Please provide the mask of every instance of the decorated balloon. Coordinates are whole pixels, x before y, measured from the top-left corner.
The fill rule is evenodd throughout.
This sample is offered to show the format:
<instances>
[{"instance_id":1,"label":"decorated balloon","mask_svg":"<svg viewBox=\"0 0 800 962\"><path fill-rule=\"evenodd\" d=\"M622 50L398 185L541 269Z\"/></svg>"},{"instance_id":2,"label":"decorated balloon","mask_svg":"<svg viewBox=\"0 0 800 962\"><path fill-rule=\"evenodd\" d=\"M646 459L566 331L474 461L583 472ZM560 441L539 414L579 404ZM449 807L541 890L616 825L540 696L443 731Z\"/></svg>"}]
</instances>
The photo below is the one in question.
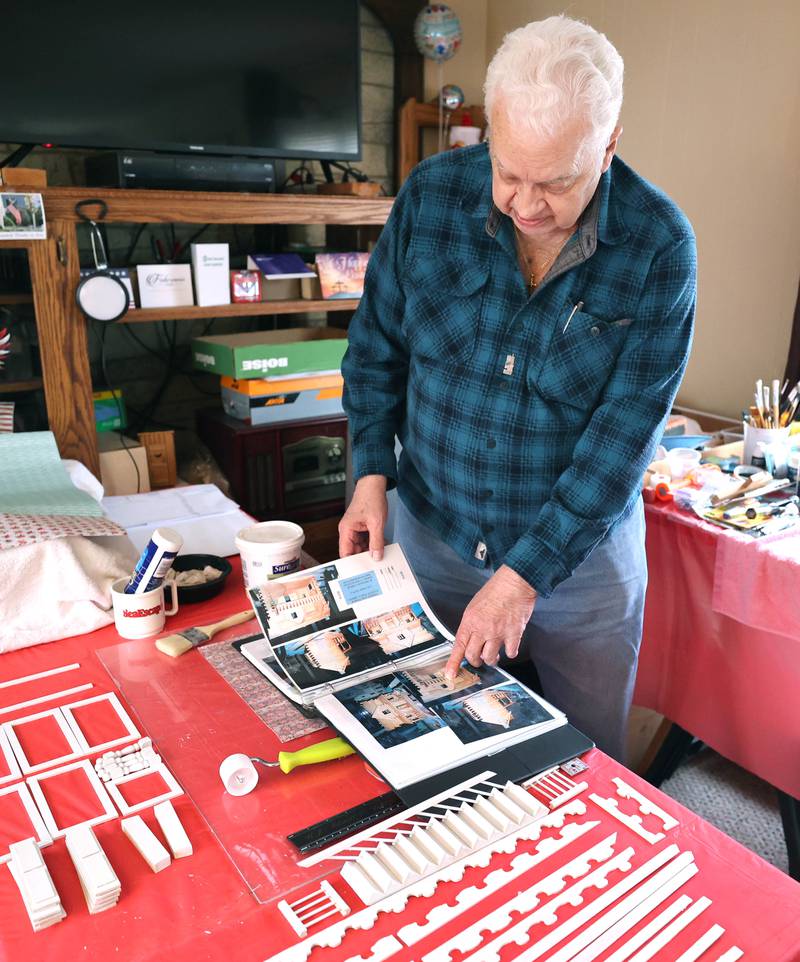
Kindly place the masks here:
<instances>
[{"instance_id":1,"label":"decorated balloon","mask_svg":"<svg viewBox=\"0 0 800 962\"><path fill-rule=\"evenodd\" d=\"M449 111L455 111L464 104L464 92L457 84L446 84L441 88L440 95L440 102L443 108Z\"/></svg>"},{"instance_id":2,"label":"decorated balloon","mask_svg":"<svg viewBox=\"0 0 800 962\"><path fill-rule=\"evenodd\" d=\"M462 32L459 19L450 7L440 2L425 5L417 16L414 25L414 37L417 48L423 56L437 63L441 63L453 57L459 48L462 40Z\"/></svg>"}]
</instances>

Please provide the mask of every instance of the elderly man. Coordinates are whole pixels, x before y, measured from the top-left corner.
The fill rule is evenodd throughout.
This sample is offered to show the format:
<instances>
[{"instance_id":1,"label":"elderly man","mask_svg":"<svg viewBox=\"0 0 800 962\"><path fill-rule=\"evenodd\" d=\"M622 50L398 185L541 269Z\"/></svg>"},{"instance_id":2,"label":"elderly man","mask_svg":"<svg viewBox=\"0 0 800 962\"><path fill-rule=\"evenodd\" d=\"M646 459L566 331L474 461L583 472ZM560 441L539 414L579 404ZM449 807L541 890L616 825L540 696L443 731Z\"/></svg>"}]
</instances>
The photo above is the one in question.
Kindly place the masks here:
<instances>
[{"instance_id":1,"label":"elderly man","mask_svg":"<svg viewBox=\"0 0 800 962\"><path fill-rule=\"evenodd\" d=\"M622 760L639 648L646 577L640 481L658 441L683 373L691 343L695 298L695 243L690 225L674 203L614 156L619 140L623 63L613 45L589 25L556 16L509 33L489 66L484 90L490 143L433 157L418 166L401 191L372 257L343 368L357 485L339 530L342 556L367 549L381 556L388 487L398 486L399 502L395 532L432 606L457 634L449 671L465 656L472 665L495 663L502 650L513 658L523 638L547 696L607 752ZM394 455L395 434L403 444L399 466Z\"/></svg>"}]
</instances>

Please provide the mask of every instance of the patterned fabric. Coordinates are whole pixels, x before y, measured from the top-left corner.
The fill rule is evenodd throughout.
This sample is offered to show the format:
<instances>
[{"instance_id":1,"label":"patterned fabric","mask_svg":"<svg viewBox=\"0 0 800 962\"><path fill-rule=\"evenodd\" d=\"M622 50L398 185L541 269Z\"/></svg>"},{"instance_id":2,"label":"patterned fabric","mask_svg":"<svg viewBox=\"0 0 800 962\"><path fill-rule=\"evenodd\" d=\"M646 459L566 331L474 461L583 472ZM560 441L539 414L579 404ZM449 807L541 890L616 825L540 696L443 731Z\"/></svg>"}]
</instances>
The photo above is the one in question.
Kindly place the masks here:
<instances>
[{"instance_id":1,"label":"patterned fabric","mask_svg":"<svg viewBox=\"0 0 800 962\"><path fill-rule=\"evenodd\" d=\"M126 530L103 516L99 518L65 515L26 515L0 514L0 550L34 544L57 539L75 536L93 537L104 536L121 536L126 534Z\"/></svg>"},{"instance_id":2,"label":"patterned fabric","mask_svg":"<svg viewBox=\"0 0 800 962\"><path fill-rule=\"evenodd\" d=\"M350 420L355 479L371 473L387 476L409 509L462 557L477 567L509 565L546 598L631 509L682 377L690 347L694 315L696 260L693 230L676 205L617 158L604 174L577 230L531 297L517 264L512 222L491 204L491 166L486 145L440 154L417 167L402 189L368 266L364 296L349 329L349 347L343 363L345 409ZM404 447L398 466L394 454L395 433Z\"/></svg>"},{"instance_id":3,"label":"patterned fabric","mask_svg":"<svg viewBox=\"0 0 800 962\"><path fill-rule=\"evenodd\" d=\"M274 733L281 742L287 742L327 727L327 723L322 719L308 717L276 688L270 684L265 684L265 677L232 646L231 641L252 635L252 624L249 630L234 634L225 641L201 646L198 650L209 663Z\"/></svg>"}]
</instances>

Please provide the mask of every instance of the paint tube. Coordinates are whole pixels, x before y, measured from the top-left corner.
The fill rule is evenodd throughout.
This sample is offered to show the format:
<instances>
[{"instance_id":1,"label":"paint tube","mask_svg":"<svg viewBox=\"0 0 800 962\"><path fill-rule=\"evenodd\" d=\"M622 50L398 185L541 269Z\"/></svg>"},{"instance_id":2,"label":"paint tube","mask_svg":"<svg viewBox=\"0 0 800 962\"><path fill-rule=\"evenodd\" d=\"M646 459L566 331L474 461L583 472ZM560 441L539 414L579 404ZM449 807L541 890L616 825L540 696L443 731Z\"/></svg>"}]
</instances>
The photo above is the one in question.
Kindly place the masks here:
<instances>
[{"instance_id":1,"label":"paint tube","mask_svg":"<svg viewBox=\"0 0 800 962\"><path fill-rule=\"evenodd\" d=\"M139 594L158 588L162 583L183 543L182 537L171 528L156 528L153 533L136 565L129 581L123 590L127 594Z\"/></svg>"}]
</instances>

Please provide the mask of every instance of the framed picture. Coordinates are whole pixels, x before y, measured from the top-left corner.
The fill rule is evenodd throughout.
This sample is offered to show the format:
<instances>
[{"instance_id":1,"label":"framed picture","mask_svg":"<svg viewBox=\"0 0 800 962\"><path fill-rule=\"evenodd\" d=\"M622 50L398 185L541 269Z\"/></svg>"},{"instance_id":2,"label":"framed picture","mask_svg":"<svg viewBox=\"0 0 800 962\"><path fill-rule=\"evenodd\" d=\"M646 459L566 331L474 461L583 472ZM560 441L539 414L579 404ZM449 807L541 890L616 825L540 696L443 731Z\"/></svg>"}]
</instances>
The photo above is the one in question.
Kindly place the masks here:
<instances>
[{"instance_id":1,"label":"framed picture","mask_svg":"<svg viewBox=\"0 0 800 962\"><path fill-rule=\"evenodd\" d=\"M0 196L0 238L4 240L46 239L46 227L44 207L42 195L37 193L2 192Z\"/></svg>"}]
</instances>

